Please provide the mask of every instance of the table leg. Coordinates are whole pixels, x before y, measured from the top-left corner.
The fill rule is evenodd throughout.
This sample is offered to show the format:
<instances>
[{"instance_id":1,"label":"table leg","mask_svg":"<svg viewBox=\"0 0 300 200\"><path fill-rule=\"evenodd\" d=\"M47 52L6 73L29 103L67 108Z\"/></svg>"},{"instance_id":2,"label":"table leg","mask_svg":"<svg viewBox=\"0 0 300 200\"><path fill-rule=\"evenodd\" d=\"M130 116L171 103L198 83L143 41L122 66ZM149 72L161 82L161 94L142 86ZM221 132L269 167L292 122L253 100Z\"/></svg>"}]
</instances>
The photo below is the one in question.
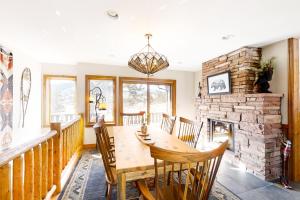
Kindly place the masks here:
<instances>
[{"instance_id":1,"label":"table leg","mask_svg":"<svg viewBox=\"0 0 300 200\"><path fill-rule=\"evenodd\" d=\"M120 173L119 175L118 173L118 185L117 190L118 196L118 200L125 200L126 198L126 175L124 173Z\"/></svg>"}]
</instances>

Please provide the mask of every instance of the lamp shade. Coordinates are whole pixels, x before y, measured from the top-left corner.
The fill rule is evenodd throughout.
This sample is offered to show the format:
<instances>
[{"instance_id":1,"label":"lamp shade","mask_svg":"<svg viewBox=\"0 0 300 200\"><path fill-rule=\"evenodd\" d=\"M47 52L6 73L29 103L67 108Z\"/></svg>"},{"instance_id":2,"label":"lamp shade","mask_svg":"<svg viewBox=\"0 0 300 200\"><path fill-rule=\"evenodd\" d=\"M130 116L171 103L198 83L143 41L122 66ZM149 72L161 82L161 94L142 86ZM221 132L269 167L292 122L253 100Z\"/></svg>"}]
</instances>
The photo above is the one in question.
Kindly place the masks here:
<instances>
[{"instance_id":1,"label":"lamp shade","mask_svg":"<svg viewBox=\"0 0 300 200\"><path fill-rule=\"evenodd\" d=\"M169 63L167 59L164 55L157 53L151 46L149 42L149 40L151 36L151 34L146 34L147 40L148 38L148 43L140 52L135 54L131 56L130 60L128 62L129 67L133 68L135 70L148 75L148 76L167 68L169 65Z\"/></svg>"}]
</instances>

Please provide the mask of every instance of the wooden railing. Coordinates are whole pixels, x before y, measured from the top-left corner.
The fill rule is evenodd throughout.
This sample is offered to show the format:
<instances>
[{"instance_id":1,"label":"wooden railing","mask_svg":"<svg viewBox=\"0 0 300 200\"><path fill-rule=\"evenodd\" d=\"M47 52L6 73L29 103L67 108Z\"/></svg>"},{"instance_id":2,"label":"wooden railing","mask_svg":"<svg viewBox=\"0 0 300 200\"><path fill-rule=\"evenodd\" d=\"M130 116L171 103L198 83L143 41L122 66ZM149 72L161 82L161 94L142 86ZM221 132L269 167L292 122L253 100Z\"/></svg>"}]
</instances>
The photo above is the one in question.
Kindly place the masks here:
<instances>
[{"instance_id":1,"label":"wooden railing","mask_svg":"<svg viewBox=\"0 0 300 200\"><path fill-rule=\"evenodd\" d=\"M83 120L80 116L65 124L55 123L51 123L51 130L46 131L46 133L40 134L24 143L13 146L0 153L0 200L12 199L21 200L44 199L49 199L55 194L59 193L65 182L67 173L65 172L68 166L76 162L71 163L71 160L75 160L79 158L83 143ZM25 132L24 135L29 134Z\"/></svg>"},{"instance_id":2,"label":"wooden railing","mask_svg":"<svg viewBox=\"0 0 300 200\"><path fill-rule=\"evenodd\" d=\"M50 119L51 122L67 122L71 121L76 118L77 115L75 114L51 114Z\"/></svg>"},{"instance_id":3,"label":"wooden railing","mask_svg":"<svg viewBox=\"0 0 300 200\"><path fill-rule=\"evenodd\" d=\"M149 114L150 120L150 124L161 124L162 120L162 114L164 113L151 113Z\"/></svg>"}]
</instances>

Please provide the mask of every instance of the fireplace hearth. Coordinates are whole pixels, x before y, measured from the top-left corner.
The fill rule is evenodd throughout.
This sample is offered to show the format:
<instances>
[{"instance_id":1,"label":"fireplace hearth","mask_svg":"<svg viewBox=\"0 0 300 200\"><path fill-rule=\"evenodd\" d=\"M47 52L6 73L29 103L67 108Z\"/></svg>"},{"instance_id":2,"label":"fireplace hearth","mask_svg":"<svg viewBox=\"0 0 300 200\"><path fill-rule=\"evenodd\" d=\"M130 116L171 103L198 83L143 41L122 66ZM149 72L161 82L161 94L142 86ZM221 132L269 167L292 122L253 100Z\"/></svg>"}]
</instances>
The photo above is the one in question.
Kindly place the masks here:
<instances>
[{"instance_id":1,"label":"fireplace hearth","mask_svg":"<svg viewBox=\"0 0 300 200\"><path fill-rule=\"evenodd\" d=\"M226 149L233 151L234 153L234 134L233 123L222 121L210 119L208 119L209 129L209 140L210 142L221 143L225 141L226 140L228 140L228 148Z\"/></svg>"}]
</instances>

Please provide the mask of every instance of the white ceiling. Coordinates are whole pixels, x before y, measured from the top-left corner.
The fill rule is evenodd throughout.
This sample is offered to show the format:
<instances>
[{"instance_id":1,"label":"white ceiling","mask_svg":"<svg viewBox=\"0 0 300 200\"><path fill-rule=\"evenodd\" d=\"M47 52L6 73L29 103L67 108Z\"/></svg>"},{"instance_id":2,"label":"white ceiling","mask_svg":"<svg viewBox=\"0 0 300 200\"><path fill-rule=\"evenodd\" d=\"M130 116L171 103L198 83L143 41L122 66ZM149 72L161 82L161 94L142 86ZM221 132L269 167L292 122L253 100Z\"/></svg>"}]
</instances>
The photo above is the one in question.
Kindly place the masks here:
<instances>
[{"instance_id":1,"label":"white ceiling","mask_svg":"<svg viewBox=\"0 0 300 200\"><path fill-rule=\"evenodd\" d=\"M53 63L72 64L80 62L105 64L126 66L130 56L140 50L147 43L143 35L150 31L153 35L151 43L155 50L167 56L170 63L170 69L196 71L201 68L201 63L219 55L246 45L253 46L260 46L293 36L300 36L300 0L295 0L0 0L0 43L11 48L18 48L41 62ZM120 17L117 21L110 18L105 13L110 9L117 11ZM231 35L235 36L228 40L222 40L222 36Z\"/></svg>"}]
</instances>

